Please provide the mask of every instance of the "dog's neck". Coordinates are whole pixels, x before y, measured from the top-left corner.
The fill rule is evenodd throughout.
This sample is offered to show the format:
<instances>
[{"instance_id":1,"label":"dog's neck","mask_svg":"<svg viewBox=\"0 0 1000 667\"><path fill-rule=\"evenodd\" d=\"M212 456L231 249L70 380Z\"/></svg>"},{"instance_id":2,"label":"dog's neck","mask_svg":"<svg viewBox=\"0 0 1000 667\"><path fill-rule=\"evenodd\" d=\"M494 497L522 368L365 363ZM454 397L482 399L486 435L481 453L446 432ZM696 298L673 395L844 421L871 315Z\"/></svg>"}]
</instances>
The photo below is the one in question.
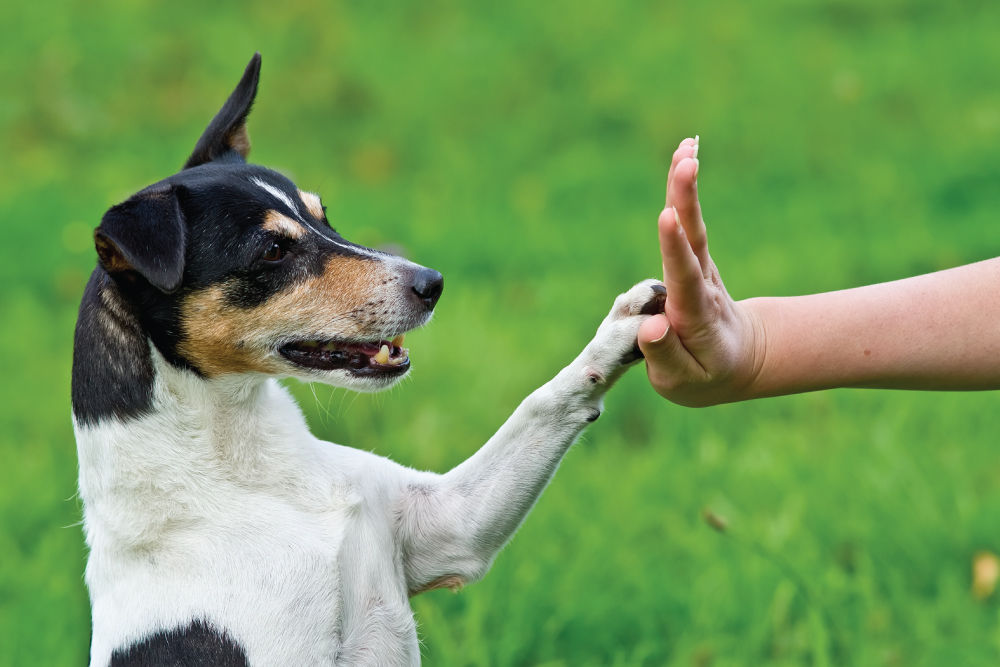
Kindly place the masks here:
<instances>
[{"instance_id":1,"label":"dog's neck","mask_svg":"<svg viewBox=\"0 0 1000 667\"><path fill-rule=\"evenodd\" d=\"M255 374L235 374L211 380L201 376L189 368L168 361L140 320L133 304L104 270L98 267L91 277L84 294L76 330L72 383L74 417L79 425L92 426L111 420L125 420L165 412L175 412L174 419L205 430L235 418L238 422L240 413L254 410L269 380L266 376Z\"/></svg>"},{"instance_id":2,"label":"dog's neck","mask_svg":"<svg viewBox=\"0 0 1000 667\"><path fill-rule=\"evenodd\" d=\"M74 354L73 387L74 418L80 461L80 492L91 516L105 502L142 504L152 492L162 493L164 500L211 477L246 485L266 484L269 474L293 464L295 446L312 437L296 403L274 379L258 375L244 374L208 379L168 362L144 332L130 306L107 275L96 272L87 288L78 323Z\"/></svg>"}]
</instances>

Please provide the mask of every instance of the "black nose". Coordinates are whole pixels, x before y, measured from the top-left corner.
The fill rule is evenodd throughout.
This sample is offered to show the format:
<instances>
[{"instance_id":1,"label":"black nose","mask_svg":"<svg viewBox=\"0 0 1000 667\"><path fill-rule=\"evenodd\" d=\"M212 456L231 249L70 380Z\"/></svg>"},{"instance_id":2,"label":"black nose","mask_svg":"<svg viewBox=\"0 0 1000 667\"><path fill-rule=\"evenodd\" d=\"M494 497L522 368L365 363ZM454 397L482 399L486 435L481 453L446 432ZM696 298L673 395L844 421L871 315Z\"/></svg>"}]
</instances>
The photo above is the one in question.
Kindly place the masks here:
<instances>
[{"instance_id":1,"label":"black nose","mask_svg":"<svg viewBox=\"0 0 1000 667\"><path fill-rule=\"evenodd\" d=\"M433 309L441 294L443 289L443 276L438 272L434 270L426 268L421 268L415 274L412 288L417 297L425 306L429 311Z\"/></svg>"}]
</instances>

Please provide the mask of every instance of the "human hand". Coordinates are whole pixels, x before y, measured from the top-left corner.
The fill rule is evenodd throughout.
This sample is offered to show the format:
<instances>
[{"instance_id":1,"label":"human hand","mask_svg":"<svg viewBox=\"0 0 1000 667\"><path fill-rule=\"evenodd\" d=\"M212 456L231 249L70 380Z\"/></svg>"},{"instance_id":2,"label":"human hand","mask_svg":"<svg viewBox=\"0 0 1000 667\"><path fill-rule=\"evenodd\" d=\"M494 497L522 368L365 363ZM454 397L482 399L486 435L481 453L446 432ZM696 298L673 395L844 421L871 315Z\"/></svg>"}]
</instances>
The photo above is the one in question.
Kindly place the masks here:
<instances>
[{"instance_id":1,"label":"human hand","mask_svg":"<svg viewBox=\"0 0 1000 667\"><path fill-rule=\"evenodd\" d=\"M659 217L658 228L667 298L663 314L649 318L639 329L638 344L646 359L648 379L658 393L673 402L693 408L751 398L751 386L763 363L764 337L762 322L744 302L734 302L727 292L708 250L706 230L697 193L698 137L685 139L674 153L668 174L666 206Z\"/></svg>"}]
</instances>

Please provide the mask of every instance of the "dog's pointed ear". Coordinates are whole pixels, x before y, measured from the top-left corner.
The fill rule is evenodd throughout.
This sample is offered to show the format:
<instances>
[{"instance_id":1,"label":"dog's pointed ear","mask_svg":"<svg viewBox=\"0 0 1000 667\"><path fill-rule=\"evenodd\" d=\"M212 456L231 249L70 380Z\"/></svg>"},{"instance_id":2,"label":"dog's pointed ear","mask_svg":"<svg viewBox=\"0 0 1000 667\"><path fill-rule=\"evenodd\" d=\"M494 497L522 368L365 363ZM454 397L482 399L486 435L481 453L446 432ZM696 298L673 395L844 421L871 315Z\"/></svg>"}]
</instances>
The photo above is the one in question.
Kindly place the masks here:
<instances>
[{"instance_id":1,"label":"dog's pointed ear","mask_svg":"<svg viewBox=\"0 0 1000 667\"><path fill-rule=\"evenodd\" d=\"M185 222L175 186L156 189L148 189L113 207L105 214L100 225L95 231L95 244L101 265L111 274L137 273L154 287L166 293L174 292L180 286L184 268L185 248Z\"/></svg>"},{"instance_id":2,"label":"dog's pointed ear","mask_svg":"<svg viewBox=\"0 0 1000 667\"><path fill-rule=\"evenodd\" d=\"M250 143L246 128L246 120L256 96L262 56L256 52L247 66L241 79L232 93L200 137L191 155L184 165L185 169L216 160L244 162L250 150Z\"/></svg>"}]
</instances>

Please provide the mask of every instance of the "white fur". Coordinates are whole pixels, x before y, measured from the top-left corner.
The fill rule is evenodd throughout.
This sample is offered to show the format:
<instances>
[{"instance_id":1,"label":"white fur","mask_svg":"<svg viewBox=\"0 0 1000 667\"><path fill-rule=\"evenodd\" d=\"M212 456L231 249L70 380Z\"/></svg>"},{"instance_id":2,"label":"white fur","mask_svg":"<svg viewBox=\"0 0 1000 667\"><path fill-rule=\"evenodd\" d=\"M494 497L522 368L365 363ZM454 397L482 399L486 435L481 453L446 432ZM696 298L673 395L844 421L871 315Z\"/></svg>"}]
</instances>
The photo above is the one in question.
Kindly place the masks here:
<instances>
[{"instance_id":1,"label":"white fur","mask_svg":"<svg viewBox=\"0 0 1000 667\"><path fill-rule=\"evenodd\" d=\"M152 348L156 375L153 413L123 422L106 420L96 427L76 425L86 538L91 551L85 575L93 605L92 665L106 665L114 649L124 648L157 629L169 630L202 618L225 630L245 651L252 665L418 665L419 649L408 597L443 576L473 582L483 575L545 487L566 450L600 407L603 394L625 368L622 360L633 347L653 281L645 281L621 296L584 351L552 380L527 397L495 435L472 457L444 475L414 471L375 455L314 439L296 403L274 378L246 375L206 381L170 365Z\"/></svg>"},{"instance_id":2,"label":"white fur","mask_svg":"<svg viewBox=\"0 0 1000 667\"><path fill-rule=\"evenodd\" d=\"M304 221L301 213L293 201L283 192L277 188L256 177L251 177L250 181L286 205L299 221Z\"/></svg>"}]
</instances>

